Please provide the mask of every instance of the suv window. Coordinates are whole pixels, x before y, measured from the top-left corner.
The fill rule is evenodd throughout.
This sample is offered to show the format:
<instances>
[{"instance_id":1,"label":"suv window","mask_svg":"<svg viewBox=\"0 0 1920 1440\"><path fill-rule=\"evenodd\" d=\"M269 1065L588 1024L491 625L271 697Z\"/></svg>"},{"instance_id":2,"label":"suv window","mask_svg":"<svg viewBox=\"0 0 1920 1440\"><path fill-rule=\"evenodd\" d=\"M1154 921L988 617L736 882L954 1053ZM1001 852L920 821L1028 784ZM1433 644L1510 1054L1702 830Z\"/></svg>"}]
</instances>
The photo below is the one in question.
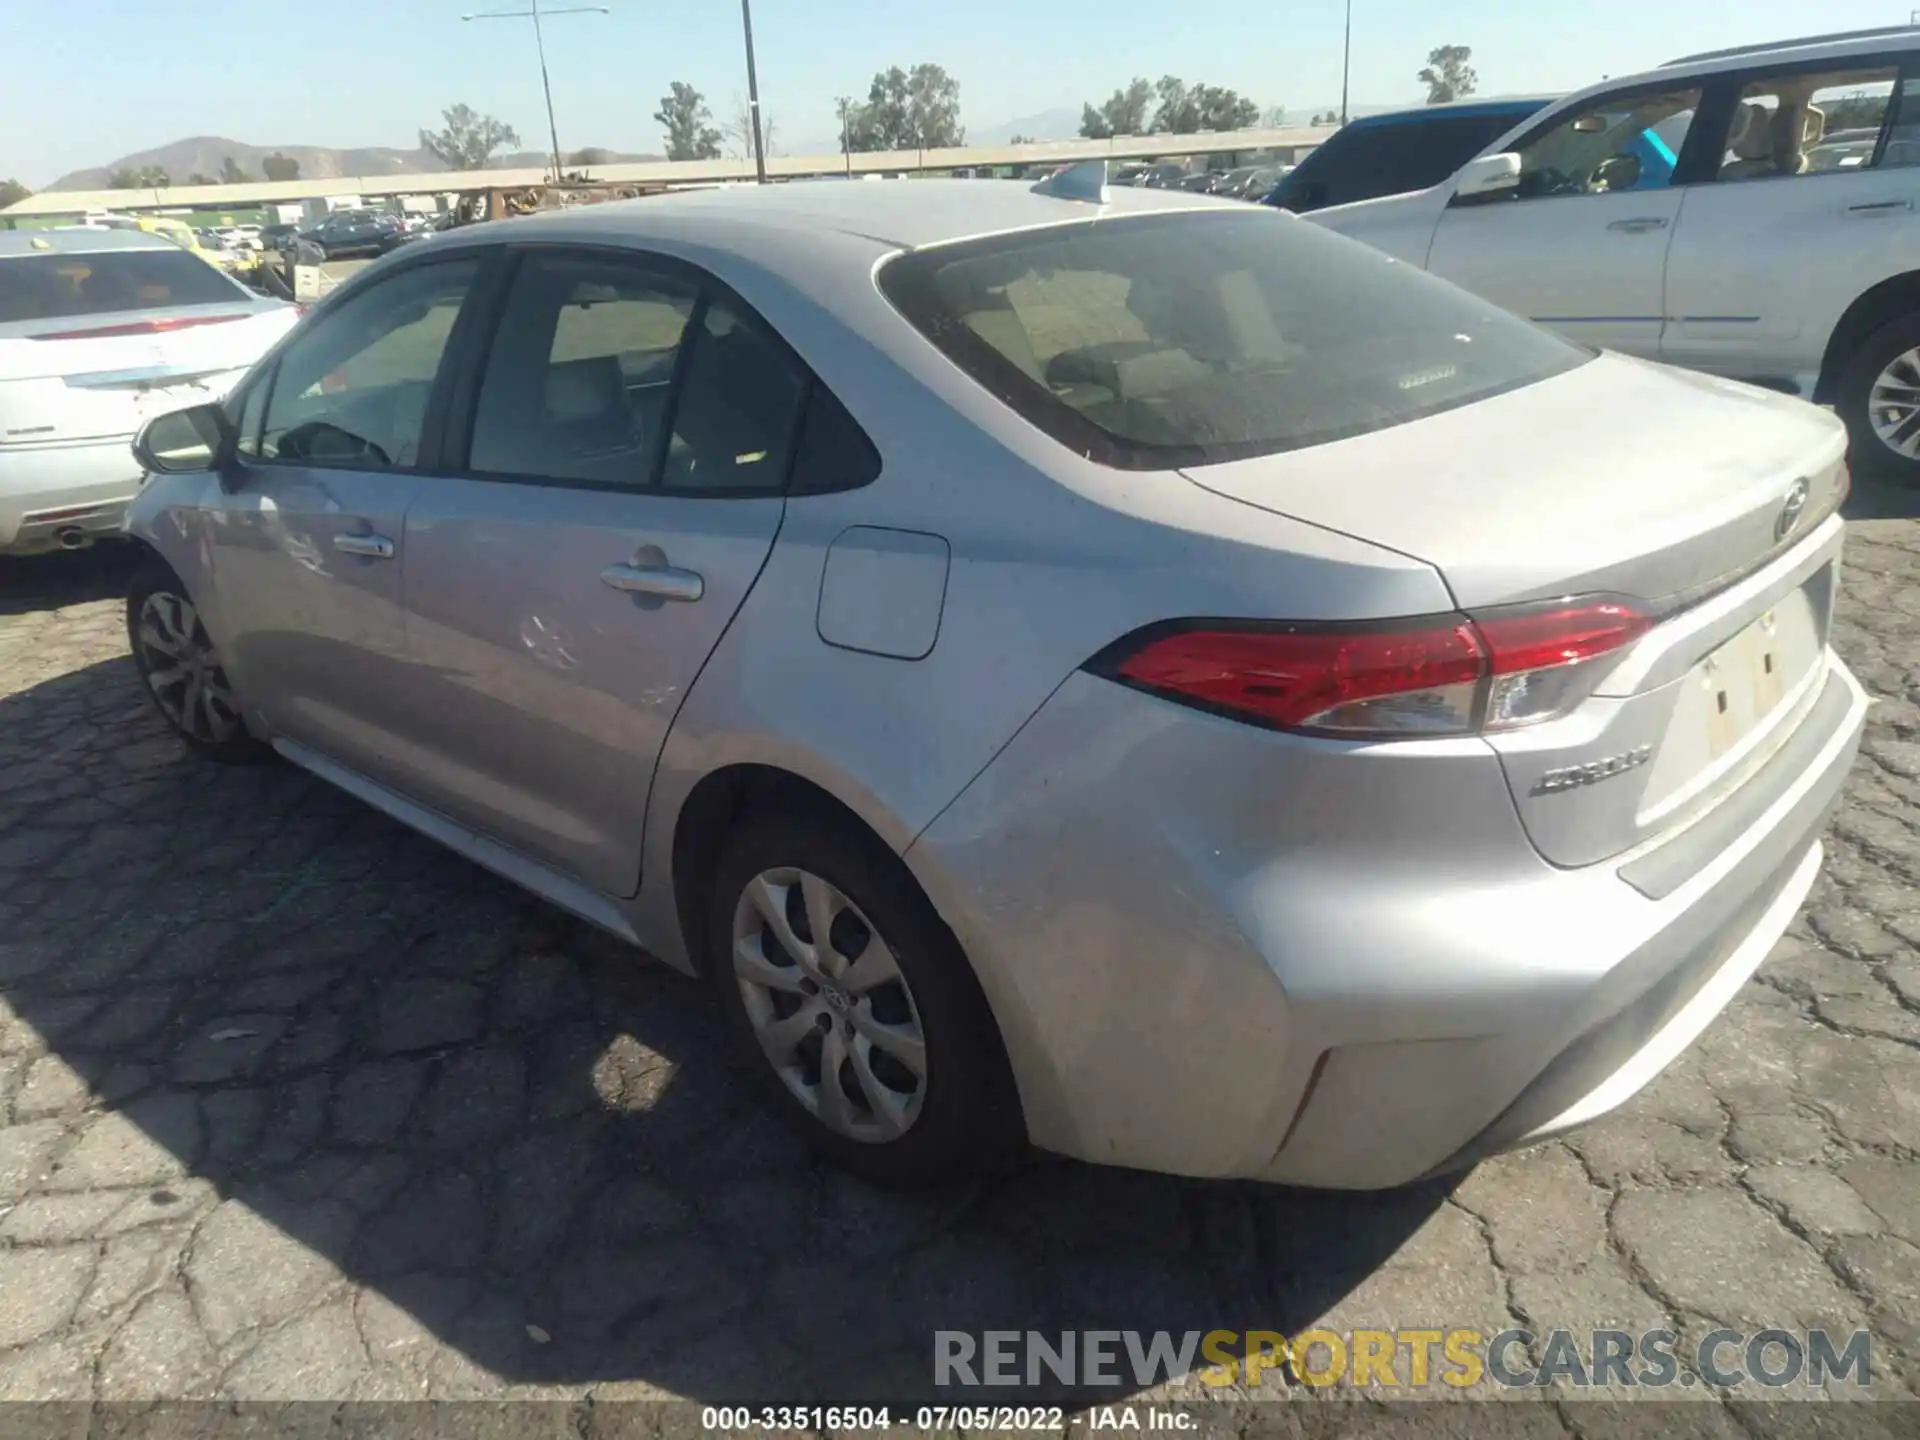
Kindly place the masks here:
<instances>
[{"instance_id":1,"label":"suv window","mask_svg":"<svg viewBox=\"0 0 1920 1440\"><path fill-rule=\"evenodd\" d=\"M345 299L338 307L316 317L282 354L268 400L259 458L356 469L405 469L418 461L429 397L456 319L479 267L472 259L411 267Z\"/></svg>"},{"instance_id":2,"label":"suv window","mask_svg":"<svg viewBox=\"0 0 1920 1440\"><path fill-rule=\"evenodd\" d=\"M1582 364L1591 354L1445 283L1311 225L1284 223L1263 209L1240 212L1204 211L1077 223L910 251L886 262L878 281L891 302L959 367L1038 428L1078 452L1119 469L1158 469L1235 459L1304 447L1389 427L1543 380Z\"/></svg>"},{"instance_id":3,"label":"suv window","mask_svg":"<svg viewBox=\"0 0 1920 1440\"><path fill-rule=\"evenodd\" d=\"M1613 97L1565 116L1516 147L1522 161L1518 199L1662 189L1671 184L1676 165L1697 113L1701 97L1700 89L1680 89Z\"/></svg>"},{"instance_id":4,"label":"suv window","mask_svg":"<svg viewBox=\"0 0 1920 1440\"><path fill-rule=\"evenodd\" d=\"M1849 71L1801 72L1755 78L1743 87L1729 127L1727 146L1717 173L1722 182L1839 172L1870 167L1893 100L1897 71L1890 66Z\"/></svg>"},{"instance_id":5,"label":"suv window","mask_svg":"<svg viewBox=\"0 0 1920 1440\"><path fill-rule=\"evenodd\" d=\"M1880 160L1881 168L1900 168L1920 166L1920 77L1908 76L1901 85L1892 124Z\"/></svg>"},{"instance_id":6,"label":"suv window","mask_svg":"<svg viewBox=\"0 0 1920 1440\"><path fill-rule=\"evenodd\" d=\"M1424 116L1352 126L1328 139L1283 180L1273 202L1286 209L1305 211L1429 188L1442 182L1523 119L1524 111L1489 114Z\"/></svg>"}]
</instances>

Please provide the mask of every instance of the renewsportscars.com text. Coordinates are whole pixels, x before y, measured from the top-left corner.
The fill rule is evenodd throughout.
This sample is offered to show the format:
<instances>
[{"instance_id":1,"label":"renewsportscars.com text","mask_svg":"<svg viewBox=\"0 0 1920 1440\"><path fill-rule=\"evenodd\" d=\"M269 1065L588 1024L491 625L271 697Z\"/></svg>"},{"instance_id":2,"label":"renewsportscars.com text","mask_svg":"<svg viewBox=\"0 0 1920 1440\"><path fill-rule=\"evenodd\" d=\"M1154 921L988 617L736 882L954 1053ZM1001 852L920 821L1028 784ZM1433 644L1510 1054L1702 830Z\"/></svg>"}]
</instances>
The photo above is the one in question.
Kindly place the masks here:
<instances>
[{"instance_id":1,"label":"renewsportscars.com text","mask_svg":"<svg viewBox=\"0 0 1920 1440\"><path fill-rule=\"evenodd\" d=\"M1863 1391L1872 1383L1872 1338L1868 1332L1716 1329L1685 1350L1675 1331L1499 1331L1433 1328L1339 1332L1313 1328L1290 1337L1273 1331L1143 1332L936 1331L934 1338L934 1383L941 1386L1034 1387L1048 1385L1149 1387L1191 1375L1207 1386L1301 1385L1323 1387L1342 1384L1412 1389L1442 1386L1463 1389L1488 1383L1509 1389L1547 1386L1687 1388L1703 1383L1717 1388L1845 1385Z\"/></svg>"}]
</instances>

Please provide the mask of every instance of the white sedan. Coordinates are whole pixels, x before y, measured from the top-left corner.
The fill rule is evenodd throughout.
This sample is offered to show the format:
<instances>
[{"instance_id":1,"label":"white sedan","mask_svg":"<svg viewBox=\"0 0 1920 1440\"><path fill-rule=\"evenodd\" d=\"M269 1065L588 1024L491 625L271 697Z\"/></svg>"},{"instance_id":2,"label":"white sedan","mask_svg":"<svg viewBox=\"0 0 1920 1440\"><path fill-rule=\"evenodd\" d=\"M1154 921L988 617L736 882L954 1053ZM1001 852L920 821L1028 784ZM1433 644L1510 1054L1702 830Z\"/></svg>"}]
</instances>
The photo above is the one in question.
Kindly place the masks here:
<instances>
[{"instance_id":1,"label":"white sedan","mask_svg":"<svg viewBox=\"0 0 1920 1440\"><path fill-rule=\"evenodd\" d=\"M299 316L294 305L258 296L164 238L135 230L78 228L0 234L0 555L79 548L120 529L127 505L140 488L141 475L128 450L131 437L152 415L221 397Z\"/></svg>"}]
</instances>

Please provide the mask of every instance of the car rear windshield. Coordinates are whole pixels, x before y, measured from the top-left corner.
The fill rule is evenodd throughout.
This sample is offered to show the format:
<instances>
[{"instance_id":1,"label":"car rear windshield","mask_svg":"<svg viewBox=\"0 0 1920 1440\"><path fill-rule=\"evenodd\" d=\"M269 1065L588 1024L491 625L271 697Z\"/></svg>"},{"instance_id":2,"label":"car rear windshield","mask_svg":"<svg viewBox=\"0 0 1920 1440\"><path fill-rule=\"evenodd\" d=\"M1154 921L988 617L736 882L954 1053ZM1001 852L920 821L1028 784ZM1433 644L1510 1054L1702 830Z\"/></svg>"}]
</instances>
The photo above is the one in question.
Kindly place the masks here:
<instances>
[{"instance_id":1,"label":"car rear windshield","mask_svg":"<svg viewBox=\"0 0 1920 1440\"><path fill-rule=\"evenodd\" d=\"M1386 428L1516 389L1574 368L1593 354L1461 290L1307 222L1261 207L1080 222L905 252L883 266L878 284L895 307L957 365L1031 423L1074 450L1118 469L1156 469L1218 462L1301 448Z\"/></svg>"},{"instance_id":2,"label":"car rear windshield","mask_svg":"<svg viewBox=\"0 0 1920 1440\"><path fill-rule=\"evenodd\" d=\"M203 259L171 246L161 249L35 254L0 258L0 323L61 319L117 312L235 302L247 297Z\"/></svg>"}]
</instances>

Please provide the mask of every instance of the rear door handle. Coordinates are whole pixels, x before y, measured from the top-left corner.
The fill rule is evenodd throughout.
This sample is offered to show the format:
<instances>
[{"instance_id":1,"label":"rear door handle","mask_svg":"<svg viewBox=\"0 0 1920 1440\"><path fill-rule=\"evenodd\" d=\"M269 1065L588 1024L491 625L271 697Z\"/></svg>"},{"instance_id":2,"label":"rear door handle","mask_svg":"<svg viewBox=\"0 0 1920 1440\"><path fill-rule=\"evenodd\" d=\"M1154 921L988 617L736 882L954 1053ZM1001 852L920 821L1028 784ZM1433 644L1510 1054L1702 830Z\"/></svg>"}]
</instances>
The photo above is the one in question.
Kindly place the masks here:
<instances>
[{"instance_id":1,"label":"rear door handle","mask_svg":"<svg viewBox=\"0 0 1920 1440\"><path fill-rule=\"evenodd\" d=\"M395 550L394 542L384 536L370 535L335 534L332 541L333 547L344 553L370 558L389 559L393 557Z\"/></svg>"},{"instance_id":2,"label":"rear door handle","mask_svg":"<svg viewBox=\"0 0 1920 1440\"><path fill-rule=\"evenodd\" d=\"M1914 210L1913 202L1909 199L1892 199L1883 201L1858 204L1847 207L1847 213L1864 218L1887 216Z\"/></svg>"},{"instance_id":3,"label":"rear door handle","mask_svg":"<svg viewBox=\"0 0 1920 1440\"><path fill-rule=\"evenodd\" d=\"M698 602L704 594L704 579L699 573L666 565L638 565L621 563L608 566L600 572L601 582L617 590L680 602Z\"/></svg>"},{"instance_id":4,"label":"rear door handle","mask_svg":"<svg viewBox=\"0 0 1920 1440\"><path fill-rule=\"evenodd\" d=\"M1665 229L1669 222L1663 217L1638 217L1613 221L1608 227L1611 231L1639 234L1649 231Z\"/></svg>"}]
</instances>

